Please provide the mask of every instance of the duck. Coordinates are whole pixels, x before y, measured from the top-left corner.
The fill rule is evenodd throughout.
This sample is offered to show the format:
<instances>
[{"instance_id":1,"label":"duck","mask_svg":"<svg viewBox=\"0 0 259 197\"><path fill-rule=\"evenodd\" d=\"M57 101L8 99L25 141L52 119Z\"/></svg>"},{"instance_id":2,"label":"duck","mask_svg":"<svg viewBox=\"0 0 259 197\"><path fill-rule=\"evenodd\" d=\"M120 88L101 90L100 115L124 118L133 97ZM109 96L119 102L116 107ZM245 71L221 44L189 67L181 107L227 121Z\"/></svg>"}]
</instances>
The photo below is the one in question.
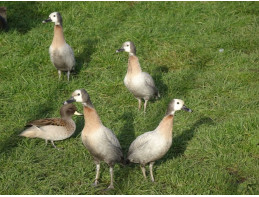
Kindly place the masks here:
<instances>
[{"instance_id":1,"label":"duck","mask_svg":"<svg viewBox=\"0 0 259 197\"><path fill-rule=\"evenodd\" d=\"M144 177L146 180L146 173L145 168L146 164L149 164L150 174L152 183L153 181L154 183L153 168L154 163L165 155L171 147L172 141L173 121L175 112L180 110L184 110L188 112L192 112L192 110L188 108L184 105L184 101L178 99L174 99L169 103L166 114L160 122L156 129L152 131L147 132L137 137L131 144L129 148L127 156L126 163L139 163Z\"/></svg>"},{"instance_id":2,"label":"duck","mask_svg":"<svg viewBox=\"0 0 259 197\"><path fill-rule=\"evenodd\" d=\"M128 52L129 54L128 63L128 67L126 75L124 79L124 83L127 88L135 97L138 101L138 110L142 109L141 108L141 103L142 103L141 99L144 99L144 113L146 112L147 102L154 97L156 98L156 99L160 97L159 91L158 90L155 85L155 83L151 75L146 72L142 72L139 61L138 57L136 55L136 48L133 42L132 41L128 41L123 43L122 47L115 51L118 53L119 52Z\"/></svg>"},{"instance_id":3,"label":"duck","mask_svg":"<svg viewBox=\"0 0 259 197\"><path fill-rule=\"evenodd\" d=\"M71 98L64 102L64 104L75 102L79 102L82 103L83 107L85 124L84 125L81 136L83 144L88 150L93 157L93 159L96 165L96 175L95 180L93 186L97 186L99 184L100 172L100 164L102 160L109 166L110 176L110 184L106 190L114 189L114 164L119 163L124 164L124 158L121 147L119 141L113 132L113 131L103 125L99 116L90 99L88 92L84 89L78 89L73 92Z\"/></svg>"},{"instance_id":4,"label":"duck","mask_svg":"<svg viewBox=\"0 0 259 197\"><path fill-rule=\"evenodd\" d=\"M52 43L49 48L49 52L51 61L58 71L59 79L61 78L61 72L63 71L67 72L67 78L69 82L70 72L75 69L75 60L74 53L71 47L67 44L65 40L63 31L62 18L60 13L58 12L54 12L49 15L49 18L41 22L44 23L51 22L55 23L54 30L54 36L52 42Z\"/></svg>"},{"instance_id":5,"label":"duck","mask_svg":"<svg viewBox=\"0 0 259 197\"><path fill-rule=\"evenodd\" d=\"M31 138L38 138L45 139L45 142L47 146L48 140L49 140L54 148L57 148L54 143L54 141L58 141L66 139L73 135L76 129L76 125L72 118L72 115L83 115L79 113L78 114L76 106L72 104L66 104L68 105L63 105L60 110L60 112L61 118L47 118L43 119L35 120L28 122L26 126L30 128L25 129L21 134L20 132L20 136Z\"/></svg>"},{"instance_id":6,"label":"duck","mask_svg":"<svg viewBox=\"0 0 259 197\"><path fill-rule=\"evenodd\" d=\"M7 29L7 12L6 14L7 8L5 7L0 7L0 30L5 29Z\"/></svg>"}]
</instances>

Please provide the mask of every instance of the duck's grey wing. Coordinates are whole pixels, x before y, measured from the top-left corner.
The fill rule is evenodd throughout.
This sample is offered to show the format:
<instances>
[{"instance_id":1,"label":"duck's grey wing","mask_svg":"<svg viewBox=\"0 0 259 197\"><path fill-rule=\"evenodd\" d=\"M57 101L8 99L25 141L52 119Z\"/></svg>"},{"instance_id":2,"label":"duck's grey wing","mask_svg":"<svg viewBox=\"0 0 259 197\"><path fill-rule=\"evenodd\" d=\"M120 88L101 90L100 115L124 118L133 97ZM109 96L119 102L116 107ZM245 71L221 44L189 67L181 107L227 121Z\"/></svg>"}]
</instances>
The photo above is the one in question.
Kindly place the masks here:
<instances>
[{"instance_id":1,"label":"duck's grey wing","mask_svg":"<svg viewBox=\"0 0 259 197\"><path fill-rule=\"evenodd\" d=\"M117 138L113 132L113 131L105 127L104 129L105 135L107 139L107 140L109 143L107 147L109 147L110 148L112 152L117 153L113 156L115 157L118 158L113 160L115 160L119 161L117 162L123 161L123 155L121 147L119 142Z\"/></svg>"},{"instance_id":2,"label":"duck's grey wing","mask_svg":"<svg viewBox=\"0 0 259 197\"><path fill-rule=\"evenodd\" d=\"M66 54L65 59L66 57L66 62L69 63L67 64L72 66L72 69L74 69L75 65L75 59L73 49L69 46L71 45L66 44Z\"/></svg>"},{"instance_id":3,"label":"duck's grey wing","mask_svg":"<svg viewBox=\"0 0 259 197\"><path fill-rule=\"evenodd\" d=\"M104 131L105 129L105 134L107 138L111 143L112 144L115 146L119 148L121 148L120 144L117 138L113 132L113 131L105 127Z\"/></svg>"},{"instance_id":4,"label":"duck's grey wing","mask_svg":"<svg viewBox=\"0 0 259 197\"><path fill-rule=\"evenodd\" d=\"M152 142L152 139L154 135L154 131L151 131L147 132L137 137L131 144L129 148L128 154L127 156L128 158L133 154L138 151L140 151L145 150L148 145L151 140Z\"/></svg>"},{"instance_id":5,"label":"duck's grey wing","mask_svg":"<svg viewBox=\"0 0 259 197\"><path fill-rule=\"evenodd\" d=\"M143 72L143 73L145 80L146 85L148 86L153 90L154 94L154 95L158 96L159 95L158 90L156 87L153 79L152 76L145 72Z\"/></svg>"}]
</instances>

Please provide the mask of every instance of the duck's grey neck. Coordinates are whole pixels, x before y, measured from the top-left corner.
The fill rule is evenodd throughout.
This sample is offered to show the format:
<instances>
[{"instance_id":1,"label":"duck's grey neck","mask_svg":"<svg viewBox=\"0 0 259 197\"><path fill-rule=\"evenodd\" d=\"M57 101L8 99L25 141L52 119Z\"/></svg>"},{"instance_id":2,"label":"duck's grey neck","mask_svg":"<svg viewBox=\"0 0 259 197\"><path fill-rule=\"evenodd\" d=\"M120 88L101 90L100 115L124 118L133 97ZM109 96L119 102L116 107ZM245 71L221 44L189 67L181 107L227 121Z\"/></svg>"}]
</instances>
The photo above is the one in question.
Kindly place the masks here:
<instances>
[{"instance_id":1,"label":"duck's grey neck","mask_svg":"<svg viewBox=\"0 0 259 197\"><path fill-rule=\"evenodd\" d=\"M83 106L86 107L93 108L94 110L94 107L90 99L89 98L86 102L82 102Z\"/></svg>"},{"instance_id":2,"label":"duck's grey neck","mask_svg":"<svg viewBox=\"0 0 259 197\"><path fill-rule=\"evenodd\" d=\"M61 25L55 25L54 28L54 35L52 43L52 45L54 48L62 46L64 43L65 45L65 40L63 32L63 29Z\"/></svg>"},{"instance_id":3,"label":"duck's grey neck","mask_svg":"<svg viewBox=\"0 0 259 197\"><path fill-rule=\"evenodd\" d=\"M70 116L64 115L66 116L61 117L62 119L67 120L71 120L73 118Z\"/></svg>"}]
</instances>

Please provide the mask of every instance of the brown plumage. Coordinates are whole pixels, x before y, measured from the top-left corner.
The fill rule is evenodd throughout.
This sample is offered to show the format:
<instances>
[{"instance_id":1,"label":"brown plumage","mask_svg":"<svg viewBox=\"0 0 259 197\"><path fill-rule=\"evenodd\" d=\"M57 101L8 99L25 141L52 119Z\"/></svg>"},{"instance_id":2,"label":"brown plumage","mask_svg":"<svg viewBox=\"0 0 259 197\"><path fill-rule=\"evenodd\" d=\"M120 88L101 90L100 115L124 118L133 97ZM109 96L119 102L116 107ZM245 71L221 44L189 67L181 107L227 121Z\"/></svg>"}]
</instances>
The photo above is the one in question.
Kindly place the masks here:
<instances>
[{"instance_id":1,"label":"brown plumage","mask_svg":"<svg viewBox=\"0 0 259 197\"><path fill-rule=\"evenodd\" d=\"M76 113L76 108L73 104L69 104L67 105L63 105L60 110L61 118L48 118L30 121L27 125L29 128L23 131L20 135L21 136L32 138L40 138L45 139L47 144L48 139L49 140L50 140L53 146L56 148L54 141L63 140L70 137L75 131L76 127L75 123L72 119L72 115Z\"/></svg>"}]
</instances>

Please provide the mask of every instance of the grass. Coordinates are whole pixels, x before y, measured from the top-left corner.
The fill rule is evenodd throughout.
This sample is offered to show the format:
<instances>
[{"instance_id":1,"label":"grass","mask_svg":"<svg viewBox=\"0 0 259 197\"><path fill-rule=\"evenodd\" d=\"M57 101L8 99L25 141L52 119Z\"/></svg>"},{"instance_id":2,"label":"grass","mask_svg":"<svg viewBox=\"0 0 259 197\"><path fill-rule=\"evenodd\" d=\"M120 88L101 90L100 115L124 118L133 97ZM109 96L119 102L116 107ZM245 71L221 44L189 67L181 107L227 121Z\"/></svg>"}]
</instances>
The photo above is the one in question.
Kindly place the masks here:
<instances>
[{"instance_id":1,"label":"grass","mask_svg":"<svg viewBox=\"0 0 259 197\"><path fill-rule=\"evenodd\" d=\"M259 106L258 71L258 2L0 2L8 8L8 31L0 33L0 93L0 194L221 194L259 194L258 110ZM101 182L98 188L91 187L95 176L95 166L90 155L81 142L80 133L84 124L83 117L74 117L77 127L76 134L70 138L55 144L64 150L58 151L49 144L46 148L44 140L22 138L18 136L27 121L48 117L58 117L61 103L70 97L71 93L78 88L86 88L104 124L115 132L126 155L130 143L139 135L156 127L164 115L169 101L174 98L179 98L185 101L186 106L192 109L193 113L178 112L174 120L173 143L168 153L155 164L154 171L156 182L144 181L138 164L124 167L117 165L115 169L115 191L103 191L109 185L109 172L106 163L101 165ZM152 75L160 91L161 99L154 102L149 102L146 115L137 111L137 100L128 92L123 83L127 65L127 54L115 54L115 50L128 40L134 41L142 69ZM71 81L67 82L65 74L60 82L57 72L50 62L48 51L53 35L53 24L44 24L40 23L53 11L59 11L62 15L66 41L73 47L76 58L76 72L72 73ZM82 108L80 104L76 104L80 112ZM225 52L218 52L222 47Z\"/></svg>"}]
</instances>

